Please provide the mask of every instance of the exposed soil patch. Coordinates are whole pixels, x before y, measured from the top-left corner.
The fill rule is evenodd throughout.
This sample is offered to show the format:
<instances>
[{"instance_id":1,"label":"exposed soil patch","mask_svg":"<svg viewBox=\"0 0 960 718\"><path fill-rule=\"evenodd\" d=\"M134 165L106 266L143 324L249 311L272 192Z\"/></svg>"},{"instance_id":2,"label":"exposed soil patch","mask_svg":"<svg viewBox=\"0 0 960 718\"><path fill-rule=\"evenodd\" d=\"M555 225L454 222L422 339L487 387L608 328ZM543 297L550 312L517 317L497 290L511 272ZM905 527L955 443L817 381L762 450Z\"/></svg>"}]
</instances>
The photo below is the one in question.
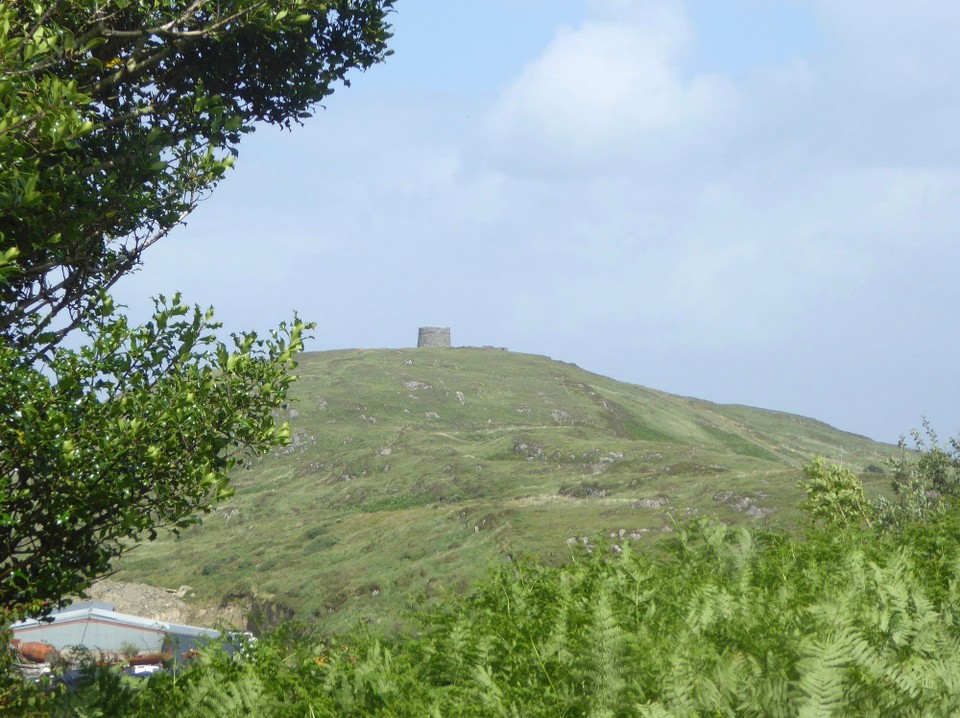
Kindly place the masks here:
<instances>
[{"instance_id":1,"label":"exposed soil patch","mask_svg":"<svg viewBox=\"0 0 960 718\"><path fill-rule=\"evenodd\" d=\"M193 595L191 587L183 586L176 589L158 588L147 584L101 579L93 584L87 591L89 600L101 601L112 605L115 611L160 621L205 627L225 624L239 628L246 625L247 606L240 602L232 602L225 606L204 605L192 599ZM84 600L75 598L74 603Z\"/></svg>"}]
</instances>

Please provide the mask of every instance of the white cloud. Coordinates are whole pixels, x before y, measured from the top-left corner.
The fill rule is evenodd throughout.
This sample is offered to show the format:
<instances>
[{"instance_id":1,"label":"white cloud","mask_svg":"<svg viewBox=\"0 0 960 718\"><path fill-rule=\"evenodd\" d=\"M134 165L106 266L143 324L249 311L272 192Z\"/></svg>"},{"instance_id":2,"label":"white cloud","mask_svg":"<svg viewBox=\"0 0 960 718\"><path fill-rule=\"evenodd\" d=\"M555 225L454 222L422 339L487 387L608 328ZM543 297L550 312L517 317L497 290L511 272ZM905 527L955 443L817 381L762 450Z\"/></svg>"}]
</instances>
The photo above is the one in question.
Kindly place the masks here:
<instances>
[{"instance_id":1,"label":"white cloud","mask_svg":"<svg viewBox=\"0 0 960 718\"><path fill-rule=\"evenodd\" d=\"M505 91L489 119L489 141L494 161L510 170L544 171L569 170L602 173L635 169L639 165L658 165L700 152L709 152L717 134L726 134L737 109L737 97L731 83L719 76L701 75L685 78L679 63L691 39L690 27L679 3L661 1L636 3L605 3L600 19L589 20L576 29L562 28L549 46Z\"/></svg>"}]
</instances>

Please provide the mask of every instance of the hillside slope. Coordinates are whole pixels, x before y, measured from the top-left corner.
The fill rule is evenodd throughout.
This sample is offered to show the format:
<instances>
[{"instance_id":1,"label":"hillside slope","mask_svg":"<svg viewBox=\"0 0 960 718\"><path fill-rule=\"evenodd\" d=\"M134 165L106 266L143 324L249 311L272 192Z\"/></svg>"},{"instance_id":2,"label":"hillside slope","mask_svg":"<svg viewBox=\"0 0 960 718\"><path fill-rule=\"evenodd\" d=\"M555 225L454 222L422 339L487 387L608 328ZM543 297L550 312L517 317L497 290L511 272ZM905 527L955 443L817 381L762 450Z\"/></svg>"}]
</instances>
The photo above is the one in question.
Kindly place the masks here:
<instances>
[{"instance_id":1,"label":"hillside slope","mask_svg":"<svg viewBox=\"0 0 960 718\"><path fill-rule=\"evenodd\" d=\"M798 468L817 454L836 457L842 445L845 459L857 472L881 463L894 449L802 417L739 406L722 406L618 382L548 358L496 350L464 349L356 350L303 354L289 411L294 443L234 476L235 496L178 539L166 538L140 547L119 564L121 578L169 586L191 585L202 599L214 601L253 596L269 615L295 613L329 630L361 618L391 629L411 597L463 589L490 565L514 554L533 554L547 561L565 560L573 542L648 543L686 517L709 514L728 522L767 520L789 523L799 499ZM870 474L881 487L884 476Z\"/></svg>"}]
</instances>

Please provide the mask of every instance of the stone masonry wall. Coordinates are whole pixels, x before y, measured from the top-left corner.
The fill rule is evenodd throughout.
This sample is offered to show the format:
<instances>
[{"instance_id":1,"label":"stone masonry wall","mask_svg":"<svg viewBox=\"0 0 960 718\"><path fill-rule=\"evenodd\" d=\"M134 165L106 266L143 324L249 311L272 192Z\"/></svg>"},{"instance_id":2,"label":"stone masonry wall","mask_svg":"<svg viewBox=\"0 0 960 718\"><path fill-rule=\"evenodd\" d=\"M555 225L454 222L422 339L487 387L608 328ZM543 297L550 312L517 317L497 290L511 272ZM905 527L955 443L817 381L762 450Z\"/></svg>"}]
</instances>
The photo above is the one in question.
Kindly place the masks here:
<instances>
[{"instance_id":1,"label":"stone masonry wall","mask_svg":"<svg viewBox=\"0 0 960 718\"><path fill-rule=\"evenodd\" d=\"M419 327L418 344L418 348L427 347L451 347L450 332L450 327Z\"/></svg>"}]
</instances>

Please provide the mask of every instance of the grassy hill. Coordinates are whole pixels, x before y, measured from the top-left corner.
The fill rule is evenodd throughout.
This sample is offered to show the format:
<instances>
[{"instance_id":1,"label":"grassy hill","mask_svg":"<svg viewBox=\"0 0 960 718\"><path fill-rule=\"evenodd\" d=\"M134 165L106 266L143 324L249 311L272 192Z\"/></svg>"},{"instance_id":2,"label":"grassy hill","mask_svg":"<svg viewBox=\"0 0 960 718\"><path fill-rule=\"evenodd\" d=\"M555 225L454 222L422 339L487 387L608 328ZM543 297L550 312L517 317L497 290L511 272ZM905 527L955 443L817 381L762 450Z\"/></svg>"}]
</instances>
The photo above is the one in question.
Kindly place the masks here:
<instances>
[{"instance_id":1,"label":"grassy hill","mask_svg":"<svg viewBox=\"0 0 960 718\"><path fill-rule=\"evenodd\" d=\"M212 601L251 596L269 613L295 613L330 631L362 618L391 631L413 598L463 590L490 566L516 554L532 554L546 561L564 561L572 543L590 543L607 552L625 541L647 546L685 517L711 515L727 522L771 521L789 524L800 498L798 468L817 454L836 458L842 444L845 460L856 472L881 463L894 449L800 416L739 406L718 405L618 382L548 358L490 349L346 350L303 354L289 414L294 443L234 476L235 496L179 538L165 538L140 547L119 564L120 578L167 586L192 585L199 598ZM868 491L885 488L888 478L866 473Z\"/></svg>"}]
</instances>

